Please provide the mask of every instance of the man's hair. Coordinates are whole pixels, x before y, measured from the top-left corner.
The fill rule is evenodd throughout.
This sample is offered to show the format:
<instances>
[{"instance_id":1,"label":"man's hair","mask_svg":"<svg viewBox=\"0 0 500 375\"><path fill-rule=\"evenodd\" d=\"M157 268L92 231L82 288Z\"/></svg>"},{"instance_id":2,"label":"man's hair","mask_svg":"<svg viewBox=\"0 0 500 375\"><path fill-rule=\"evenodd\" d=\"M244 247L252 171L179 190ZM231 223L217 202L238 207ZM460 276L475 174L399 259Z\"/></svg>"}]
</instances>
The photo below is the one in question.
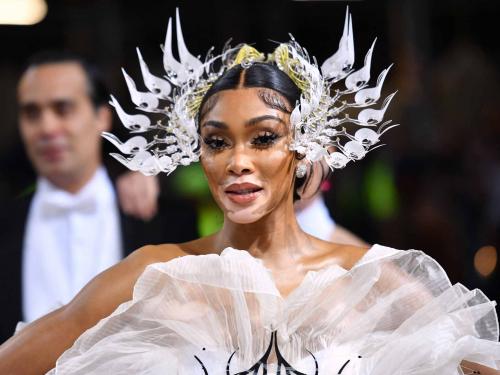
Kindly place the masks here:
<instances>
[{"instance_id":1,"label":"man's hair","mask_svg":"<svg viewBox=\"0 0 500 375\"><path fill-rule=\"evenodd\" d=\"M31 56L27 61L22 74L32 68L47 64L68 63L75 63L81 66L86 76L90 99L96 109L103 105L106 105L109 99L109 93L101 72L96 66L81 56L69 51L41 51Z\"/></svg>"}]
</instances>

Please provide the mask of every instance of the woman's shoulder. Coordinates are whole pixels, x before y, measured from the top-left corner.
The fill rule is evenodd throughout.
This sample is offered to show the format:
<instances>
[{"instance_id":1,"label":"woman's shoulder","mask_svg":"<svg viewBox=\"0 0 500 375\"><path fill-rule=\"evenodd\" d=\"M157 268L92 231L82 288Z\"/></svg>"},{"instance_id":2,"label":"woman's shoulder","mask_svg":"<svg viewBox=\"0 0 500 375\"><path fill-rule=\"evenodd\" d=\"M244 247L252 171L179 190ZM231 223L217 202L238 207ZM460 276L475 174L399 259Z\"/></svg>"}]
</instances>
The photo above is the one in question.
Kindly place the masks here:
<instances>
[{"instance_id":1,"label":"woman's shoulder","mask_svg":"<svg viewBox=\"0 0 500 375\"><path fill-rule=\"evenodd\" d=\"M343 268L350 269L360 261L372 248L371 246L362 246L346 244L339 244L331 243L331 252L332 256L337 256L342 264Z\"/></svg>"},{"instance_id":2,"label":"woman's shoulder","mask_svg":"<svg viewBox=\"0 0 500 375\"><path fill-rule=\"evenodd\" d=\"M204 237L192 241L181 243L170 243L154 245L147 245L140 248L131 253L127 258L126 261L140 268L145 268L148 264L168 262L173 259L189 255L202 255L216 253L210 245L210 238Z\"/></svg>"},{"instance_id":3,"label":"woman's shoulder","mask_svg":"<svg viewBox=\"0 0 500 375\"><path fill-rule=\"evenodd\" d=\"M320 263L318 264L328 265L332 263L335 263L346 269L350 269L364 257L373 247L368 245L363 246L363 245L344 244L325 241L314 237L313 247L316 249L313 257L314 263Z\"/></svg>"}]
</instances>

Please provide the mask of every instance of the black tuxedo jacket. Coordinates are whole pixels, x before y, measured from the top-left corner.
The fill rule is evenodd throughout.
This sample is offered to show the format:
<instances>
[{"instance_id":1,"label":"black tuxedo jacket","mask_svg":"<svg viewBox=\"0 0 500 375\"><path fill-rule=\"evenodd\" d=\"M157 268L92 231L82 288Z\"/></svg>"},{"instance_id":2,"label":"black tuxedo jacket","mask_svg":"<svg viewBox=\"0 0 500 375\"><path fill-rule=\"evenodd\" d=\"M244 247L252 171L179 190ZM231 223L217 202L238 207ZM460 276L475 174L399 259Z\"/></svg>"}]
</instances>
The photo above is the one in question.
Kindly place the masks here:
<instances>
[{"instance_id":1,"label":"black tuxedo jacket","mask_svg":"<svg viewBox=\"0 0 500 375\"><path fill-rule=\"evenodd\" d=\"M0 258L2 262L0 272L0 344L13 335L17 322L23 320L22 311L22 294L21 280L23 241L32 195L4 203L0 209ZM160 206L158 214L149 222L144 222L129 216L120 211L122 241L124 257L136 249L147 244L173 243L184 242L196 238L196 216L195 211L188 203L172 201L166 202L160 200Z\"/></svg>"}]
</instances>

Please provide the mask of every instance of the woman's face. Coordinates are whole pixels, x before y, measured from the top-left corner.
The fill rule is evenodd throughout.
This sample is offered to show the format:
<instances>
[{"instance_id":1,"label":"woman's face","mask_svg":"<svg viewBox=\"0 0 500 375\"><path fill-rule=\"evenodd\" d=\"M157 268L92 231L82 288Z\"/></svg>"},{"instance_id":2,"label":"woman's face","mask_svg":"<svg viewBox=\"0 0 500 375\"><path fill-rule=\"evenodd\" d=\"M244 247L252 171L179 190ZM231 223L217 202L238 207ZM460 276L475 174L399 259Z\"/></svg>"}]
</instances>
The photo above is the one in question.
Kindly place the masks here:
<instances>
[{"instance_id":1,"label":"woman's face","mask_svg":"<svg viewBox=\"0 0 500 375\"><path fill-rule=\"evenodd\" d=\"M294 155L288 148L290 138L289 115L276 107L265 103L261 97L276 97L278 94L268 89L256 88L240 88L221 91L207 101L206 106L211 107L201 119L200 130L202 139L201 160L213 197L229 219L234 222L242 224L255 222L272 211L280 204L285 204L288 198L291 203L295 163ZM278 97L283 102L287 103L282 97Z\"/></svg>"}]
</instances>

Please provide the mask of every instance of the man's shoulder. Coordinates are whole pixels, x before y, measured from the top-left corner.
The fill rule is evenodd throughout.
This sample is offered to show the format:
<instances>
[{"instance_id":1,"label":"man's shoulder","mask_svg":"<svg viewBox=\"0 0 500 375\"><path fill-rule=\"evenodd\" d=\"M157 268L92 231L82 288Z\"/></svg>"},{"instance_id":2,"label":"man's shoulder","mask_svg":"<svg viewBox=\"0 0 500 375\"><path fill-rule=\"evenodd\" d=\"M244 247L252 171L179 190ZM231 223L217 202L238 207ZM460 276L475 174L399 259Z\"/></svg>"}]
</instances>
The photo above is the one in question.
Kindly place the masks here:
<instances>
[{"instance_id":1,"label":"man's shoulder","mask_svg":"<svg viewBox=\"0 0 500 375\"><path fill-rule=\"evenodd\" d=\"M0 201L0 221L2 237L16 235L20 232L23 232L27 220L31 202L32 202L33 195L32 193L27 195L12 197L3 197Z\"/></svg>"},{"instance_id":2,"label":"man's shoulder","mask_svg":"<svg viewBox=\"0 0 500 375\"><path fill-rule=\"evenodd\" d=\"M0 202L3 208L15 208L17 209L22 208L26 210L28 209L30 204L33 199L35 191L30 191L28 192L24 192L14 195L5 196L0 198ZM1 211L8 214L9 212L4 212L7 210L2 209ZM15 212L10 212L12 214Z\"/></svg>"},{"instance_id":3,"label":"man's shoulder","mask_svg":"<svg viewBox=\"0 0 500 375\"><path fill-rule=\"evenodd\" d=\"M120 209L120 221L124 244L125 254L128 254L138 247L148 243L155 244L162 244L166 243L173 244L190 240L197 236L196 209L187 203L182 205L177 202L167 202L160 199L157 214L151 220L147 221L126 214Z\"/></svg>"}]
</instances>

